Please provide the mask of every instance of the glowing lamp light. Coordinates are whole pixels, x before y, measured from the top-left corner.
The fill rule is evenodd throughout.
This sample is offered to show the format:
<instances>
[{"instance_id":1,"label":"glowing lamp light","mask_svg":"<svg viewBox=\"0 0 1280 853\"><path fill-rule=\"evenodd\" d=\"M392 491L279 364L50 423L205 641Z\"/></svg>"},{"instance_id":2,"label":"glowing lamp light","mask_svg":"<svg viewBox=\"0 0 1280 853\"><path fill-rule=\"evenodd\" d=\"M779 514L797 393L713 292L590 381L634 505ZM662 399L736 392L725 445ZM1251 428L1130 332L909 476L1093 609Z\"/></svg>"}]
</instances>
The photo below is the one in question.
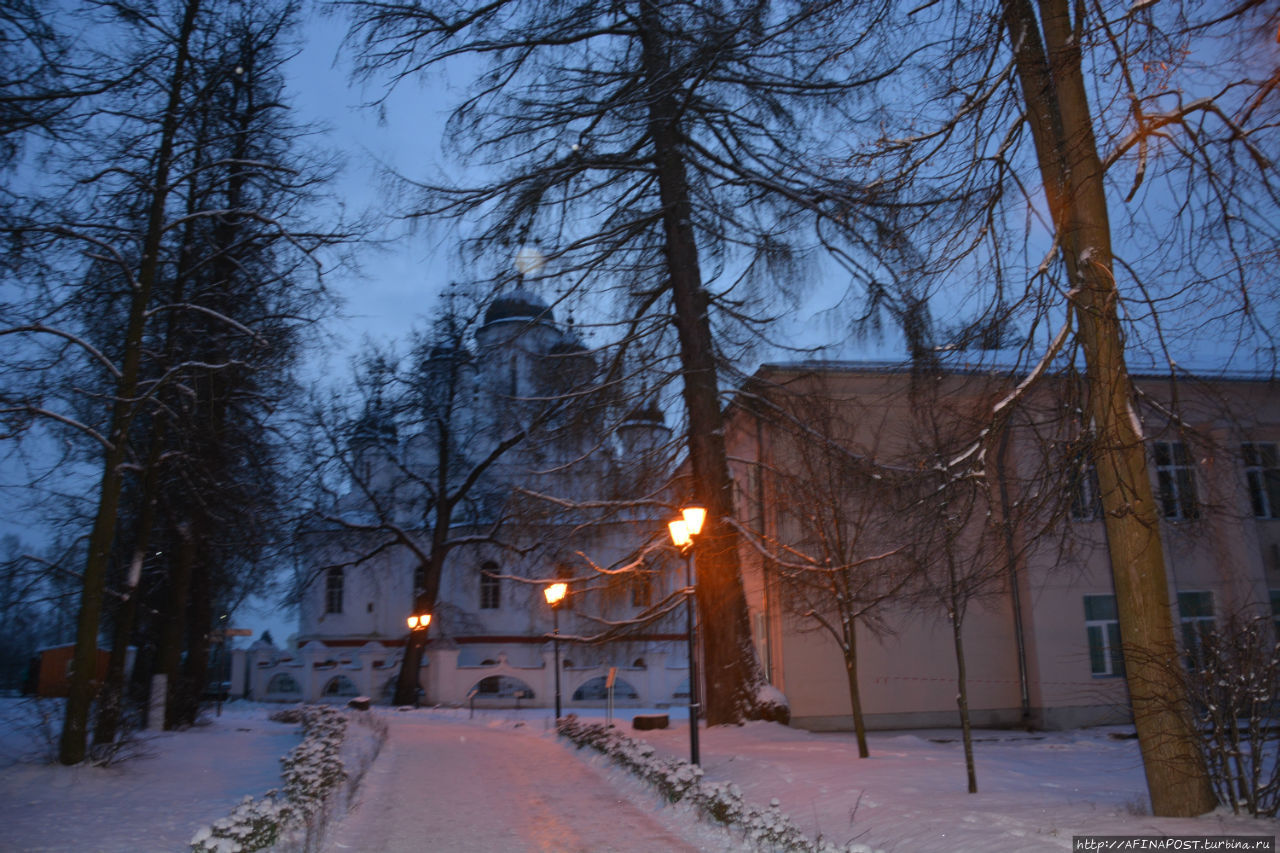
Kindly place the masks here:
<instances>
[{"instance_id":1,"label":"glowing lamp light","mask_svg":"<svg viewBox=\"0 0 1280 853\"><path fill-rule=\"evenodd\" d=\"M417 630L426 629L429 625L432 619L431 614L412 614L407 619L407 623L410 630Z\"/></svg>"},{"instance_id":2,"label":"glowing lamp light","mask_svg":"<svg viewBox=\"0 0 1280 853\"><path fill-rule=\"evenodd\" d=\"M547 602L550 606L554 607L567 595L567 584L562 582L551 584L544 589L544 595Z\"/></svg>"},{"instance_id":3,"label":"glowing lamp light","mask_svg":"<svg viewBox=\"0 0 1280 853\"><path fill-rule=\"evenodd\" d=\"M682 509L682 519L684 522L688 533L691 537L699 535L703 527L707 512L705 508L700 506L690 506Z\"/></svg>"},{"instance_id":4,"label":"glowing lamp light","mask_svg":"<svg viewBox=\"0 0 1280 853\"><path fill-rule=\"evenodd\" d=\"M687 523L682 519L677 519L670 522L668 525L672 541L675 546L682 549L691 544L692 540Z\"/></svg>"},{"instance_id":5,"label":"glowing lamp light","mask_svg":"<svg viewBox=\"0 0 1280 853\"><path fill-rule=\"evenodd\" d=\"M690 760L693 765L700 764L700 753L698 733L699 702L694 613L696 590L693 577L693 563L694 557L693 540L702 530L707 514L705 507L693 505L681 509L681 517L668 523L672 543L680 550L685 563L685 578L686 628L689 674L689 704Z\"/></svg>"}]
</instances>

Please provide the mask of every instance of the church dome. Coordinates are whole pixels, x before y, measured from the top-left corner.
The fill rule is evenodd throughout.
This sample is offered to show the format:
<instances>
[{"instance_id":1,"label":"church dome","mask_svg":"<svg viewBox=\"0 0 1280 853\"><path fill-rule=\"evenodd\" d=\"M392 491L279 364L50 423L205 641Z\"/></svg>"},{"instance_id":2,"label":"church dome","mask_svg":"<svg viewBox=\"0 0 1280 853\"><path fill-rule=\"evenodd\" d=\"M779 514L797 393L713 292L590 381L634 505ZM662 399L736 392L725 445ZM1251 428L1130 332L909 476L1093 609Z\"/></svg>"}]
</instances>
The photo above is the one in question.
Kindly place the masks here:
<instances>
[{"instance_id":1,"label":"church dome","mask_svg":"<svg viewBox=\"0 0 1280 853\"><path fill-rule=\"evenodd\" d=\"M430 349L427 357L426 362L442 361L451 360L462 362L466 362L471 358L471 354L467 348L450 344L437 344Z\"/></svg>"},{"instance_id":2,"label":"church dome","mask_svg":"<svg viewBox=\"0 0 1280 853\"><path fill-rule=\"evenodd\" d=\"M522 288L498 295L489 306L485 313L484 320L485 325L508 319L522 319L527 320L538 319L554 322L554 314L548 305L535 295Z\"/></svg>"}]
</instances>

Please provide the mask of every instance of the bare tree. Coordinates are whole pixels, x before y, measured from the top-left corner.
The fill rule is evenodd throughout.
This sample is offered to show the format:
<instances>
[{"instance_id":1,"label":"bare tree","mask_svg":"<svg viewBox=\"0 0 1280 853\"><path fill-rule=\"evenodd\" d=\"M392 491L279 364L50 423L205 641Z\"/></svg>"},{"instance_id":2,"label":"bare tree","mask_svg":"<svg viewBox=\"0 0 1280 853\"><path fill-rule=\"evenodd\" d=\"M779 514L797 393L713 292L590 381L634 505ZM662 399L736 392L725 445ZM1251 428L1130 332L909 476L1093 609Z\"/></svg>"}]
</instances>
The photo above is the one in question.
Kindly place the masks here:
<instances>
[{"instance_id":1,"label":"bare tree","mask_svg":"<svg viewBox=\"0 0 1280 853\"><path fill-rule=\"evenodd\" d=\"M0 169L11 169L20 159L28 141L60 137L85 117L79 108L84 101L124 83L135 70L110 61L86 62L67 23L68 16L31 0L7 0L0 8L0 44L5 45L0 61ZM23 199L12 194L8 186L0 185L0 191L8 201L17 202Z\"/></svg>"},{"instance_id":2,"label":"bare tree","mask_svg":"<svg viewBox=\"0 0 1280 853\"><path fill-rule=\"evenodd\" d=\"M59 614L74 601L74 575L58 570L48 556L35 553L16 536L7 534L0 538L0 682L6 690L30 692L37 680L38 648L65 642L64 632L65 624Z\"/></svg>"},{"instance_id":3,"label":"bare tree","mask_svg":"<svg viewBox=\"0 0 1280 853\"><path fill-rule=\"evenodd\" d=\"M884 634L893 630L884 611L905 604L912 587L902 541L892 536L897 482L912 472L876 460L876 415L837 391L819 376L811 375L776 386L750 382L742 398L769 436L760 443L769 448L769 457L760 460L767 498L776 518L747 519L744 534L762 551L769 580L778 584L785 610L805 624L830 636L843 657L853 723L860 758L869 756L859 680L858 633Z\"/></svg>"},{"instance_id":4,"label":"bare tree","mask_svg":"<svg viewBox=\"0 0 1280 853\"><path fill-rule=\"evenodd\" d=\"M1186 684L1200 736L1199 744L1218 798L1236 814L1243 812L1256 817L1275 817L1280 811L1280 766L1275 762L1280 749L1280 736L1272 723L1275 698L1280 687L1280 646L1275 637L1275 624L1253 614L1232 614L1199 637L1197 646L1185 657L1162 663Z\"/></svg>"},{"instance_id":5,"label":"bare tree","mask_svg":"<svg viewBox=\"0 0 1280 853\"><path fill-rule=\"evenodd\" d=\"M422 179L410 214L480 221L467 247L480 258L504 244L540 240L549 263L541 277L564 285L567 299L575 292L614 293L626 316L619 336L629 347L643 341L649 352L674 352L665 368L685 404L691 499L707 506L709 525L698 541L699 605L704 634L710 724L781 714L761 690L763 678L753 652L739 568L729 472L723 444L720 374L740 346L755 339L771 310L761 301L797 258L786 232L810 210L826 128L814 119L866 79L843 64L849 45L834 3L802 4L784 9L763 2L667 4L646 0L554 6L511 0L481 7L455 2L424 8L356 1L334 4L352 11L362 72L401 81L458 58L484 63L473 92L454 113L449 128L459 154L486 169L471 182Z\"/></svg>"},{"instance_id":6,"label":"bare tree","mask_svg":"<svg viewBox=\"0 0 1280 853\"><path fill-rule=\"evenodd\" d=\"M169 466L161 485L186 481L166 508L170 529L194 534L174 553L215 557L211 523L198 530L174 513L199 504L211 483L242 481L232 473L231 430L242 440L262 426L260 416L280 397L279 370L290 365L291 328L314 309L299 298L317 292L308 280L307 256L334 239L333 234L301 226L300 205L320 179L314 164L288 159L289 142L297 136L280 117L277 40L297 12L288 2L253 14L227 3L191 1L158 7L117 4L100 8L98 49L112 50L117 38L129 40L122 52L141 73L90 106L97 134L93 146L55 151L76 178L61 197L50 196L10 228L14 256L34 262L19 283L29 299L6 305L0 334L21 336L22 345L6 379L4 414L18 434L37 419L62 425L79 440L87 440L100 477L86 555L75 656L60 757L65 764L83 760L93 687L91 679L113 553L146 550L146 535L127 547L118 541L125 489L150 458ZM192 631L179 626L171 645L189 649L190 677L199 678L212 618L213 587L197 572L195 595L174 594L184 610L195 600ZM102 136L119 141L120 148L102 144Z\"/></svg>"},{"instance_id":7,"label":"bare tree","mask_svg":"<svg viewBox=\"0 0 1280 853\"><path fill-rule=\"evenodd\" d=\"M581 360L569 353L534 356L533 372L558 376L557 383L537 383L547 391L535 395L514 387L486 385L495 378L478 371L473 329L483 306L463 303L452 295L430 333L417 336L403 364L383 352L368 355L358 385L364 390L360 416L346 415L340 402L314 412L310 425L315 435L313 491L316 497L306 535L313 544L327 542L321 566L309 568L299 585L300 591L329 569L357 568L404 553L412 566L412 598L404 606L436 615L428 630L412 631L401 662L394 701L403 704L415 701L421 657L430 631L441 629L440 587L451 554L460 547L492 542L502 547L501 532L511 513L512 480L533 478L528 462L540 446L572 430L573 410L589 407L587 391L562 395L559 384L581 379L589 390L591 376L581 376ZM504 360L498 371L505 382L516 369Z\"/></svg>"},{"instance_id":8,"label":"bare tree","mask_svg":"<svg viewBox=\"0 0 1280 853\"><path fill-rule=\"evenodd\" d=\"M955 8L936 5L903 8L892 17L854 7L848 13L881 37L908 27L922 35L896 51L903 64L885 92L875 131L851 140L849 156L830 165L851 216L880 217L889 246L875 266L862 250L866 231L844 240L833 226L832 247L842 252L855 285L900 322L914 355L940 359L938 330L930 317L943 304L976 337L985 329L1018 343L1019 368L1035 378L1054 366L1082 366L1087 380L1086 413L1096 436L1097 468L1124 642L1147 661L1176 655L1159 529L1128 363L1146 359L1173 374L1204 345L1239 364L1276 369L1273 331L1258 322L1259 305L1274 306L1276 295L1260 265L1277 239L1276 146L1274 8L1249 2L1209 8L1199 4L1070 3L1066 0L994 0ZM1198 815L1214 804L1187 713L1176 711L1179 686L1168 675L1139 665L1127 674L1155 814Z\"/></svg>"}]
</instances>

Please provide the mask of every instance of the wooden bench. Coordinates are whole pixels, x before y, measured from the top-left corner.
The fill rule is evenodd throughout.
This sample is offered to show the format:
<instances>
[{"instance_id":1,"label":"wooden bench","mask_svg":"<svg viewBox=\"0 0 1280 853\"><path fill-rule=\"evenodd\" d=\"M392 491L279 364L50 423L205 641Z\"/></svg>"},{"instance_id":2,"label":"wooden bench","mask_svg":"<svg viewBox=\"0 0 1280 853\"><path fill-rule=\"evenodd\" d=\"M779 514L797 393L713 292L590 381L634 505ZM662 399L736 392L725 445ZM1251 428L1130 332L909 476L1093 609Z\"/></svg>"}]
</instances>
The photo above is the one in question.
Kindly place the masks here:
<instances>
[{"instance_id":1,"label":"wooden bench","mask_svg":"<svg viewBox=\"0 0 1280 853\"><path fill-rule=\"evenodd\" d=\"M665 714L644 714L633 717L633 728L637 730L667 729L669 725L669 715Z\"/></svg>"}]
</instances>

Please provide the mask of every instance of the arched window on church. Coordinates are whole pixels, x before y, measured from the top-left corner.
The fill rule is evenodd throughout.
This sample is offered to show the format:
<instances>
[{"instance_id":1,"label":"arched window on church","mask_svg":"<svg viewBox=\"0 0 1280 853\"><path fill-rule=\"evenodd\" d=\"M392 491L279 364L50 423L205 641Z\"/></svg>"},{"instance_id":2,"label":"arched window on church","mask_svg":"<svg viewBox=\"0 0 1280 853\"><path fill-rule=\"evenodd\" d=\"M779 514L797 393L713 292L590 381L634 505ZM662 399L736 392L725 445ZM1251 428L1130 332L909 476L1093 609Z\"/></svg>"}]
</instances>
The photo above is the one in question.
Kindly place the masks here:
<instances>
[{"instance_id":1,"label":"arched window on church","mask_svg":"<svg viewBox=\"0 0 1280 853\"><path fill-rule=\"evenodd\" d=\"M326 574L325 599L325 614L339 614L343 612L344 583L344 573L342 568L330 568Z\"/></svg>"},{"instance_id":2,"label":"arched window on church","mask_svg":"<svg viewBox=\"0 0 1280 853\"><path fill-rule=\"evenodd\" d=\"M499 609L501 604L501 590L499 572L499 566L491 561L487 561L480 567L479 590L479 609Z\"/></svg>"}]
</instances>

